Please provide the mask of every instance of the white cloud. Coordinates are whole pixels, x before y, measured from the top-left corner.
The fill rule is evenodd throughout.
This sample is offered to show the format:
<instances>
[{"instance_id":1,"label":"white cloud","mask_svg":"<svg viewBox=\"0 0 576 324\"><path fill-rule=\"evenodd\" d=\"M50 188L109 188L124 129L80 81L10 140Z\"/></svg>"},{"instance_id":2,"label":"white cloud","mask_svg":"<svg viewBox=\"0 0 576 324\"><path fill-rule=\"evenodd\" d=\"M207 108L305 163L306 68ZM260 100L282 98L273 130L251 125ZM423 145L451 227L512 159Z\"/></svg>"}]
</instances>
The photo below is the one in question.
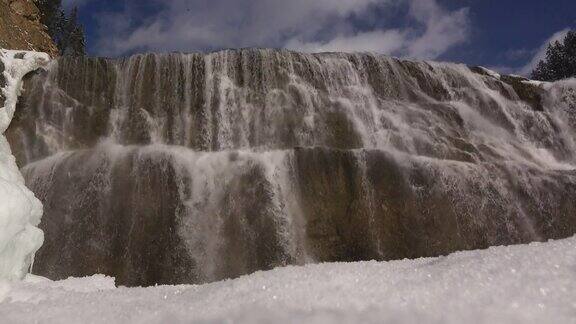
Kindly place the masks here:
<instances>
[{"instance_id":1,"label":"white cloud","mask_svg":"<svg viewBox=\"0 0 576 324\"><path fill-rule=\"evenodd\" d=\"M429 59L436 58L455 45L464 42L468 35L468 11L464 9L451 12L442 9L435 0L231 0L152 0L163 8L155 15L146 18L144 22L134 23L141 13L131 5L121 14L100 15L100 40L96 47L101 55L117 56L136 51L188 51L243 47L282 47L312 52L319 51L366 51ZM395 10L400 6L409 6L408 15L399 18L402 28L378 28L358 30L351 18L364 21L373 16L374 9L386 11Z\"/></svg>"},{"instance_id":2,"label":"white cloud","mask_svg":"<svg viewBox=\"0 0 576 324\"><path fill-rule=\"evenodd\" d=\"M364 51L423 59L435 59L452 47L467 40L469 30L468 9L462 9L452 12L445 11L433 0L411 0L409 4L409 14L407 18L415 22L416 26L403 29L376 30L368 32L361 32L349 35L339 35L325 42L312 42L306 43L296 39L289 40L286 47L307 52L339 51L350 52Z\"/></svg>"},{"instance_id":3,"label":"white cloud","mask_svg":"<svg viewBox=\"0 0 576 324\"><path fill-rule=\"evenodd\" d=\"M570 30L570 27L562 30L555 33L546 40L539 48L530 51L522 50L517 51L520 52L530 52L535 53L530 61L528 61L525 65L518 68L511 67L507 66L501 66L489 67L492 69L500 72L504 74L514 74L524 76L529 76L534 69L535 69L539 62L546 58L546 54L548 46L552 43L558 41L562 41Z\"/></svg>"},{"instance_id":4,"label":"white cloud","mask_svg":"<svg viewBox=\"0 0 576 324\"><path fill-rule=\"evenodd\" d=\"M450 48L467 40L469 30L468 9L464 8L453 12L448 12L442 9L435 1L425 0L412 0L410 8L410 15L421 24L425 26L425 32L409 43L408 50L408 56L427 59L435 59Z\"/></svg>"},{"instance_id":5,"label":"white cloud","mask_svg":"<svg viewBox=\"0 0 576 324\"><path fill-rule=\"evenodd\" d=\"M549 44L554 42L563 40L566 36L570 29L568 28L555 33L543 43L534 56L531 61L517 71L517 74L526 76L530 74L538 64L542 60L546 58L546 54Z\"/></svg>"},{"instance_id":6,"label":"white cloud","mask_svg":"<svg viewBox=\"0 0 576 324\"><path fill-rule=\"evenodd\" d=\"M292 39L287 42L285 48L308 52L334 52L338 51L345 52L355 52L359 51L374 52L386 54L391 54L396 52L405 47L406 37L405 32L393 29L394 30L364 32L349 36L337 36L325 43L315 42L305 43L297 39Z\"/></svg>"},{"instance_id":7,"label":"white cloud","mask_svg":"<svg viewBox=\"0 0 576 324\"><path fill-rule=\"evenodd\" d=\"M75 7L80 7L88 2L90 0L63 0L62 3L63 7L67 9L69 9Z\"/></svg>"}]
</instances>

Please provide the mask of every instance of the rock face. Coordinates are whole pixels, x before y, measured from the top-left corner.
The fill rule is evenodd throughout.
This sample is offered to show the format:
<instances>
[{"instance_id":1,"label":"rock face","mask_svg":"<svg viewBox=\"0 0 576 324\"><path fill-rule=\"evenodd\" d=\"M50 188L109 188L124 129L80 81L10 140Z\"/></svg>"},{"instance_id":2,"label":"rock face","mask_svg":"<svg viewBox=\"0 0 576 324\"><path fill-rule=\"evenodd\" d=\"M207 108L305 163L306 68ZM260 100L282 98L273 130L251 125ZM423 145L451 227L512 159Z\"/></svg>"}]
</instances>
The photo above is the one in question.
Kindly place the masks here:
<instances>
[{"instance_id":1,"label":"rock face","mask_svg":"<svg viewBox=\"0 0 576 324\"><path fill-rule=\"evenodd\" d=\"M38 9L32 0L0 0L0 48L45 52L54 57L58 56L58 51L54 43L46 31L46 27L41 24Z\"/></svg>"},{"instance_id":2,"label":"rock face","mask_svg":"<svg viewBox=\"0 0 576 324\"><path fill-rule=\"evenodd\" d=\"M34 272L55 279L99 273L113 275L123 285L208 282L289 264L328 261L382 260L442 255L452 251L567 237L576 233L576 85L574 81L540 85L459 65L403 61L375 55L318 54L310 55L275 50L240 50L206 54L140 55L120 60L63 58L49 71L28 80L26 95L7 135L29 186L44 204L45 214L42 225L47 241L36 258Z\"/></svg>"},{"instance_id":3,"label":"rock face","mask_svg":"<svg viewBox=\"0 0 576 324\"><path fill-rule=\"evenodd\" d=\"M4 75L3 74L5 71L5 67L4 63L0 60L0 89L3 89L6 85L6 79ZM4 107L5 101L5 100L6 99L4 94L1 90L0 92L0 107Z\"/></svg>"}]
</instances>

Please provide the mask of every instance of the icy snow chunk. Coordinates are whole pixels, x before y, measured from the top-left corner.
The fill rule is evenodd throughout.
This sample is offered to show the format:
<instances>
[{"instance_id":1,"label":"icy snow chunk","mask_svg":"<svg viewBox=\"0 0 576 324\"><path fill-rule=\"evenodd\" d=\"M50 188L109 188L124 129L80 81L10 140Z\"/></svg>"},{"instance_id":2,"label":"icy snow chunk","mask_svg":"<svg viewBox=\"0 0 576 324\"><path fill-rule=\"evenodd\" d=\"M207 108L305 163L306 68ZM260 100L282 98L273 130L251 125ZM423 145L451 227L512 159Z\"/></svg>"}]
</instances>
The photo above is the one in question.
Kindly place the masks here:
<instances>
[{"instance_id":1,"label":"icy snow chunk","mask_svg":"<svg viewBox=\"0 0 576 324\"><path fill-rule=\"evenodd\" d=\"M80 278L69 278L65 280L53 282L50 282L50 286L54 288L61 288L68 291L84 293L95 292L114 289L116 288L115 282L115 278L99 274L90 277Z\"/></svg>"},{"instance_id":2,"label":"icy snow chunk","mask_svg":"<svg viewBox=\"0 0 576 324\"><path fill-rule=\"evenodd\" d=\"M33 256L43 243L43 232L36 227L40 222L42 214L42 205L32 192L25 187L23 178L16 164L8 143L3 134L8 127L14 115L18 98L22 90L22 80L25 75L47 64L50 58L47 54L31 52L0 50L0 66L3 70L1 78L2 107L0 107L0 242L0 280L15 280L22 279L28 271L33 261ZM0 301L2 297L2 290L7 291L5 282L3 289L0 284Z\"/></svg>"},{"instance_id":3,"label":"icy snow chunk","mask_svg":"<svg viewBox=\"0 0 576 324\"><path fill-rule=\"evenodd\" d=\"M101 292L109 290L116 289L114 278L103 275L95 275L90 277L78 278L70 278L59 281L54 281L41 277L29 275L22 281L17 283L13 283L9 290L5 291L4 295L5 303L18 303L38 304L49 300L66 298L68 294L81 294ZM0 294L2 293L2 286L0 286ZM0 295L0 301L2 300L2 295Z\"/></svg>"},{"instance_id":4,"label":"icy snow chunk","mask_svg":"<svg viewBox=\"0 0 576 324\"><path fill-rule=\"evenodd\" d=\"M494 78L499 79L501 78L501 75L498 73L494 71L484 67L480 66L478 67L485 73L490 76Z\"/></svg>"},{"instance_id":5,"label":"icy snow chunk","mask_svg":"<svg viewBox=\"0 0 576 324\"><path fill-rule=\"evenodd\" d=\"M547 83L545 82L534 80L522 80L521 83L538 87L541 87L545 85Z\"/></svg>"}]
</instances>

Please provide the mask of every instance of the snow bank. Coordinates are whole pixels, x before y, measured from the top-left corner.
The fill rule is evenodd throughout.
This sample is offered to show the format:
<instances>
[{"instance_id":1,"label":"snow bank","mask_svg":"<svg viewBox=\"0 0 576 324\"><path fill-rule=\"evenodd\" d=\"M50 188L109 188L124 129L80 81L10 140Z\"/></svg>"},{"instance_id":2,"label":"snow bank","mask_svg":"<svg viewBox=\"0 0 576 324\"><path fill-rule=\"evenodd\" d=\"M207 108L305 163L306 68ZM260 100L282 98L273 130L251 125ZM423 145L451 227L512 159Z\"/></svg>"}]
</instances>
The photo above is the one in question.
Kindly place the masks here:
<instances>
[{"instance_id":1,"label":"snow bank","mask_svg":"<svg viewBox=\"0 0 576 324\"><path fill-rule=\"evenodd\" d=\"M381 323L576 323L576 237L559 241L518 246L491 248L483 251L459 252L446 257L388 262L369 262L313 265L282 268L266 272L260 272L236 279L196 286L163 286L148 288L114 288L113 279L102 276L80 279L70 279L58 282L30 280L15 284L0 307L0 317L4 323L186 323L194 322L213 323L229 322L240 323L354 323L358 322Z\"/></svg>"},{"instance_id":2,"label":"snow bank","mask_svg":"<svg viewBox=\"0 0 576 324\"><path fill-rule=\"evenodd\" d=\"M35 198L34 194L25 187L23 178L16 164L8 143L3 134L8 127L14 114L18 97L22 89L22 78L28 73L48 63L50 56L42 53L0 50L0 55L2 78L0 85L3 96L0 100L0 251L0 280L17 280L22 278L28 271L33 261L34 253L39 249L43 242L43 232L36 227L40 222L42 214L42 206L39 200ZM0 300L2 296L2 290L6 290L8 284L0 282Z\"/></svg>"}]
</instances>

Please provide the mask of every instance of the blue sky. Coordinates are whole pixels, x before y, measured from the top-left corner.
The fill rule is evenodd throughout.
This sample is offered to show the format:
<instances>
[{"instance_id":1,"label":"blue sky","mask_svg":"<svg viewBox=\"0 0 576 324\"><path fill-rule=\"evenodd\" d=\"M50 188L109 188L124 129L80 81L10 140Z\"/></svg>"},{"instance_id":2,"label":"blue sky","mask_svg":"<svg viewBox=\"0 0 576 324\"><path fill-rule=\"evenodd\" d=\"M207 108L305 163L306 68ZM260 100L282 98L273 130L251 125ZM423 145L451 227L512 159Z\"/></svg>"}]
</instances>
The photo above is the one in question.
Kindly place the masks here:
<instances>
[{"instance_id":1,"label":"blue sky","mask_svg":"<svg viewBox=\"0 0 576 324\"><path fill-rule=\"evenodd\" d=\"M331 51L370 51L401 57L460 62L472 65L481 65L509 73L526 74L544 53L548 41L561 38L568 29L576 27L576 0L570 0L175 0L64 0L65 7L78 6L87 34L90 55L120 57L138 52L207 51L224 48L253 47L287 48L306 52Z\"/></svg>"}]
</instances>

